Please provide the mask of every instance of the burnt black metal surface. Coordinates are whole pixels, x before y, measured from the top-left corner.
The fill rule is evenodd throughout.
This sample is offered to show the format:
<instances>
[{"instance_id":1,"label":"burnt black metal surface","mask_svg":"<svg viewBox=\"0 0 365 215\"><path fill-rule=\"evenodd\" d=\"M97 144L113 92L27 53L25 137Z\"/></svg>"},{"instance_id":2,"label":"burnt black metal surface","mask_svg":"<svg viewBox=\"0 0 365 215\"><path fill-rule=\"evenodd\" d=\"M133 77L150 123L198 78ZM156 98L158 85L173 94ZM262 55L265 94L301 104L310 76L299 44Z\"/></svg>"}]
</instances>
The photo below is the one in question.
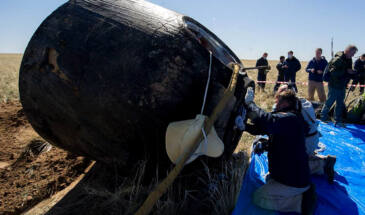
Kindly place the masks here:
<instances>
[{"instance_id":1,"label":"burnt black metal surface","mask_svg":"<svg viewBox=\"0 0 365 215\"><path fill-rule=\"evenodd\" d=\"M213 51L212 79L207 104L207 116L216 103L216 99L228 84L232 71L225 65L227 61L239 61L232 51L212 33L193 19L144 1L136 0L73 0L63 5L50 15L41 25L31 39L24 55L20 71L19 85L21 102L28 119L36 131L50 143L70 151L108 164L115 163L122 165L147 157L152 161L168 161L164 144L165 132L169 122L194 118L201 108L205 86L208 74L209 58L208 48ZM253 84L246 75L241 75L236 95L239 101L247 86ZM232 130L232 116L225 120L222 137ZM232 148L232 138L224 138L226 143Z\"/></svg>"}]
</instances>

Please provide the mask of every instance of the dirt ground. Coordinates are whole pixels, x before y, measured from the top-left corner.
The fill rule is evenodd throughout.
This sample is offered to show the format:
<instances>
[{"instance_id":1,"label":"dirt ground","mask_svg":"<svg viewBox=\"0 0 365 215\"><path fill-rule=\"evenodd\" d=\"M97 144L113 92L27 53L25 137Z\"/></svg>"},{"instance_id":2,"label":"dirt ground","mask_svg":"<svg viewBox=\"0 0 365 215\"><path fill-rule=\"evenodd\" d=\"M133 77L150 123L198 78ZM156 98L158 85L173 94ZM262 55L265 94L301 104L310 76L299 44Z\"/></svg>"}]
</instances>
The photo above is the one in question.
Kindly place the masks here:
<instances>
[{"instance_id":1,"label":"dirt ground","mask_svg":"<svg viewBox=\"0 0 365 215\"><path fill-rule=\"evenodd\" d=\"M69 185L72 181L84 171L90 162L82 157L73 156L62 150L55 147L49 147L44 140L40 138L32 128L26 119L19 102L0 103L0 214L19 214L58 191L63 189ZM46 151L38 154L37 146L47 146Z\"/></svg>"}]
</instances>

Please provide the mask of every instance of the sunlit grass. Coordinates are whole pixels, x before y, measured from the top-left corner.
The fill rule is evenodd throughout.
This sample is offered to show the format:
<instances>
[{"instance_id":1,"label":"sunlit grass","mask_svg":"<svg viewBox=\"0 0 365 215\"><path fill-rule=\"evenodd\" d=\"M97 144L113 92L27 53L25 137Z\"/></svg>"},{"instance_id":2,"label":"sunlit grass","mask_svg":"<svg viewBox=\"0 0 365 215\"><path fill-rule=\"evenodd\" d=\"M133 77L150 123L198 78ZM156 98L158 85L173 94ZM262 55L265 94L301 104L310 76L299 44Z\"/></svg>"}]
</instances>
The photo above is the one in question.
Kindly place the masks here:
<instances>
[{"instance_id":1,"label":"sunlit grass","mask_svg":"<svg viewBox=\"0 0 365 215\"><path fill-rule=\"evenodd\" d=\"M20 54L0 54L0 102L6 102L10 100L18 100L19 97L18 88L19 69L22 57L22 55Z\"/></svg>"}]
</instances>

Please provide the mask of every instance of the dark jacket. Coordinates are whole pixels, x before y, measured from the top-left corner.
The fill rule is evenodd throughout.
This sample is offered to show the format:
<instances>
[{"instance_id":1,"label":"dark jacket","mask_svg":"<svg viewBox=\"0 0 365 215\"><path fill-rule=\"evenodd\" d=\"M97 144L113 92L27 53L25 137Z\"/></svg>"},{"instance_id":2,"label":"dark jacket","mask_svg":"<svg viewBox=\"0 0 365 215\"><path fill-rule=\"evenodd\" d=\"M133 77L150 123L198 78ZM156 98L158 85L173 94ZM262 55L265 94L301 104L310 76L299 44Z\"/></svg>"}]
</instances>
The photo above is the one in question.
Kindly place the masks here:
<instances>
[{"instance_id":1,"label":"dark jacket","mask_svg":"<svg viewBox=\"0 0 365 215\"><path fill-rule=\"evenodd\" d=\"M328 83L330 88L331 87L337 89L345 89L348 82L350 78L350 74L347 71L347 69L352 69L352 59L347 59L343 51L340 52L336 53L334 58L330 61L329 66L330 78Z\"/></svg>"},{"instance_id":2,"label":"dark jacket","mask_svg":"<svg viewBox=\"0 0 365 215\"><path fill-rule=\"evenodd\" d=\"M306 152L305 141L305 135L309 129L302 116L300 113L297 114L289 112L283 113L268 113L259 108L253 102L248 105L246 105L248 118L249 117L255 125L247 125L246 130L251 133L256 135L261 134L269 135L269 141L268 156L270 177L283 184L294 187L302 188L308 186L310 182L310 173L308 160L308 156Z\"/></svg>"},{"instance_id":3,"label":"dark jacket","mask_svg":"<svg viewBox=\"0 0 365 215\"><path fill-rule=\"evenodd\" d=\"M256 63L256 67L261 66L267 66L269 65L267 59L266 59L262 57L258 59ZM259 71L258 69L259 73L265 73L266 69L259 69Z\"/></svg>"},{"instance_id":4,"label":"dark jacket","mask_svg":"<svg viewBox=\"0 0 365 215\"><path fill-rule=\"evenodd\" d=\"M361 61L360 57L359 59L356 60L354 65L354 69L360 77L364 77L365 75L365 71L364 64L365 66L365 61Z\"/></svg>"},{"instance_id":5,"label":"dark jacket","mask_svg":"<svg viewBox=\"0 0 365 215\"><path fill-rule=\"evenodd\" d=\"M285 71L289 74L292 74L297 72L301 69L301 65L299 61L296 57L293 56L292 59L287 58L285 61L285 62L288 67L287 71Z\"/></svg>"},{"instance_id":6,"label":"dark jacket","mask_svg":"<svg viewBox=\"0 0 365 215\"><path fill-rule=\"evenodd\" d=\"M320 70L323 72L328 64L327 59L326 61L325 57L322 57L318 62L314 57L308 64L306 70L309 74L309 80L319 82L323 82L323 73L321 74L318 73L318 70ZM313 73L312 74L311 69L315 69L315 72Z\"/></svg>"},{"instance_id":7,"label":"dark jacket","mask_svg":"<svg viewBox=\"0 0 365 215\"><path fill-rule=\"evenodd\" d=\"M279 62L276 66L276 67L278 71L279 75L281 74L285 74L283 73L287 70L286 69L282 67L287 64L286 63L285 61L283 62Z\"/></svg>"}]
</instances>

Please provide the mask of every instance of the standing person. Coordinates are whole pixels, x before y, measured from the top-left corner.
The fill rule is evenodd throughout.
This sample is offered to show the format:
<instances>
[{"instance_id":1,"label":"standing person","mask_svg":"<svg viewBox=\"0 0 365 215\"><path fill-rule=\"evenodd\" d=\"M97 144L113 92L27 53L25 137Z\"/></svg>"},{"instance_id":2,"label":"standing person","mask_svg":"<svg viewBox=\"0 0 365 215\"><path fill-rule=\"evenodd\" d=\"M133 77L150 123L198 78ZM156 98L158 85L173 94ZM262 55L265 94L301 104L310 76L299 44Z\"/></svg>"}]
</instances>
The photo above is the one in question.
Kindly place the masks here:
<instances>
[{"instance_id":1,"label":"standing person","mask_svg":"<svg viewBox=\"0 0 365 215\"><path fill-rule=\"evenodd\" d=\"M345 106L344 102L347 84L350 76L357 73L352 69L352 58L358 50L356 46L350 45L344 50L336 53L335 57L329 62L328 69L329 75L330 75L328 83L328 98L321 112L321 121L328 121L328 114L332 106L336 101L335 116L335 120L340 126L345 127L343 121L343 117L342 117Z\"/></svg>"},{"instance_id":2,"label":"standing person","mask_svg":"<svg viewBox=\"0 0 365 215\"><path fill-rule=\"evenodd\" d=\"M365 54L363 54L359 59L355 61L355 63L354 68L357 74L356 75L356 79L352 82L351 91L354 91L357 84L359 83L360 85L360 93L361 95L364 91L365 79Z\"/></svg>"},{"instance_id":3,"label":"standing person","mask_svg":"<svg viewBox=\"0 0 365 215\"><path fill-rule=\"evenodd\" d=\"M285 78L285 82L291 82L295 90L295 92L298 92L296 84L296 73L301 69L301 65L298 59L293 55L293 51L289 51L288 53L288 57L285 62L288 67L286 70L284 78Z\"/></svg>"},{"instance_id":4,"label":"standing person","mask_svg":"<svg viewBox=\"0 0 365 215\"><path fill-rule=\"evenodd\" d=\"M276 84L274 88L274 94L276 93L281 84L280 82L284 82L285 81L284 76L285 72L288 67L285 62L285 58L286 57L282 56L280 57L280 61L276 66L278 73L277 80Z\"/></svg>"},{"instance_id":5,"label":"standing person","mask_svg":"<svg viewBox=\"0 0 365 215\"><path fill-rule=\"evenodd\" d=\"M246 93L245 104L247 115L250 118L253 125L246 124L246 131L254 135L264 134L269 135L268 152L269 175L266 178L266 183L255 191L253 195L253 200L254 204L266 209L284 212L295 212L305 214L312 214L315 208L316 198L315 189L313 185L311 187L310 176L310 171L305 143L305 135L309 130L300 112L300 102L293 90L287 90L279 94L276 98L276 112L270 113L266 112L257 106L253 101L253 93L251 88Z\"/></svg>"},{"instance_id":6,"label":"standing person","mask_svg":"<svg viewBox=\"0 0 365 215\"><path fill-rule=\"evenodd\" d=\"M308 81L309 79L308 88L308 98L309 102L314 100L314 94L316 90L321 103L325 103L326 101L326 97L323 82L323 73L328 63L324 56L322 56L322 50L323 49L319 48L315 50L315 56L309 63L305 71L309 73Z\"/></svg>"},{"instance_id":7,"label":"standing person","mask_svg":"<svg viewBox=\"0 0 365 215\"><path fill-rule=\"evenodd\" d=\"M258 77L257 75L258 84L259 88L257 89L264 91L266 79L267 69L265 68L258 70ZM256 67L263 66L264 66L268 67L269 65L267 59L268 55L269 54L265 52L262 57L258 59L256 63Z\"/></svg>"}]
</instances>

